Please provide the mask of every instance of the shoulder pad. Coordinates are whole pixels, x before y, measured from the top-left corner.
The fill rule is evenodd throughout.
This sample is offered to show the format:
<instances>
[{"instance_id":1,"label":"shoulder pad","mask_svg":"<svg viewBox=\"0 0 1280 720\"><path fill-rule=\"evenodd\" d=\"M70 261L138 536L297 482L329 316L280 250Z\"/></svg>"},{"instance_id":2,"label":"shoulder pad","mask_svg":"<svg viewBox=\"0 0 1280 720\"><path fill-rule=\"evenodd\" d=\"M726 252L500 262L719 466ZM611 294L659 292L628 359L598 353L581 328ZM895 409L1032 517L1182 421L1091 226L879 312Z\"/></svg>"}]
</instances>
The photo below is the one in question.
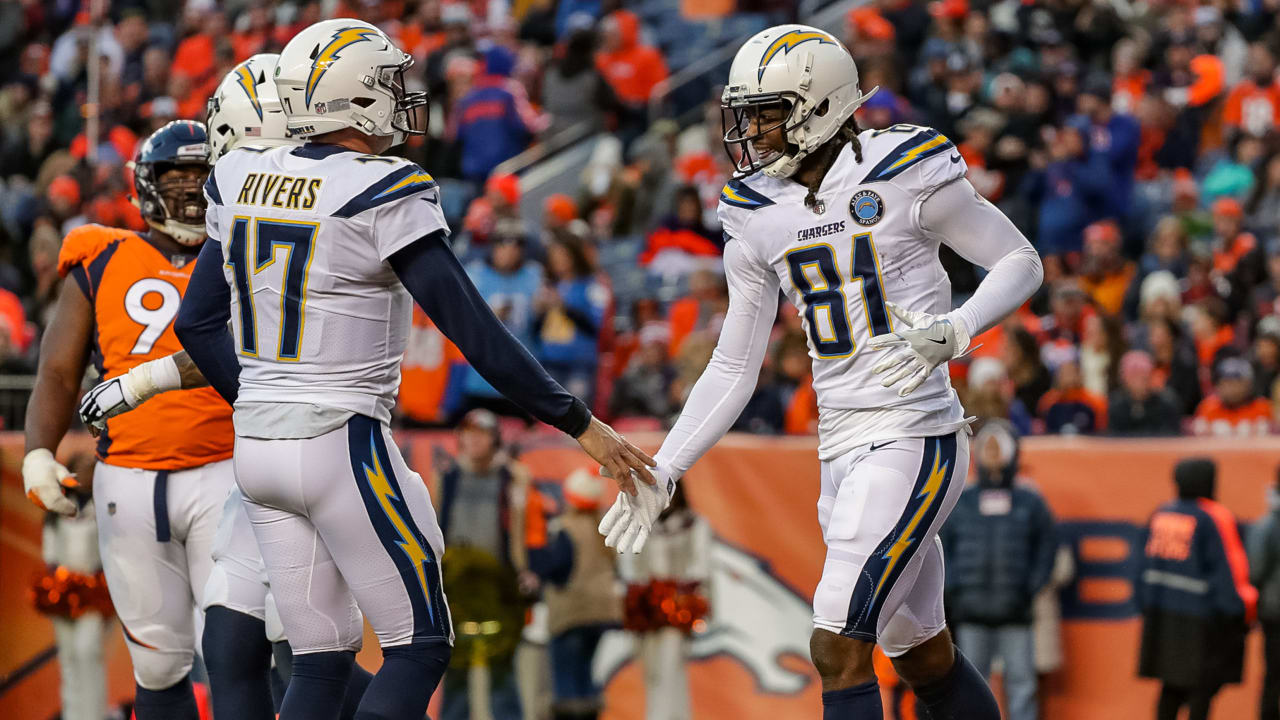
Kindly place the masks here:
<instances>
[{"instance_id":1,"label":"shoulder pad","mask_svg":"<svg viewBox=\"0 0 1280 720\"><path fill-rule=\"evenodd\" d=\"M435 188L437 184L432 177L416 164L408 161L401 163L389 172L383 173L381 177L352 198L332 214L336 217L350 218L369 209L413 195L424 190ZM382 166L382 162L369 162L370 165Z\"/></svg>"},{"instance_id":2,"label":"shoulder pad","mask_svg":"<svg viewBox=\"0 0 1280 720\"><path fill-rule=\"evenodd\" d=\"M61 276L65 276L74 266L91 261L114 243L135 234L132 231L108 227L96 224L86 224L73 229L64 238L58 257L58 271Z\"/></svg>"},{"instance_id":3,"label":"shoulder pad","mask_svg":"<svg viewBox=\"0 0 1280 720\"><path fill-rule=\"evenodd\" d=\"M764 195L748 186L744 180L738 179L732 179L724 187L720 198L720 202L730 206L751 210L755 210L766 206L773 205L773 201Z\"/></svg>"},{"instance_id":4,"label":"shoulder pad","mask_svg":"<svg viewBox=\"0 0 1280 720\"><path fill-rule=\"evenodd\" d=\"M888 181L927 158L947 152L956 150L954 144L945 136L933 129L921 127L891 148L869 172L861 182L867 183Z\"/></svg>"}]
</instances>

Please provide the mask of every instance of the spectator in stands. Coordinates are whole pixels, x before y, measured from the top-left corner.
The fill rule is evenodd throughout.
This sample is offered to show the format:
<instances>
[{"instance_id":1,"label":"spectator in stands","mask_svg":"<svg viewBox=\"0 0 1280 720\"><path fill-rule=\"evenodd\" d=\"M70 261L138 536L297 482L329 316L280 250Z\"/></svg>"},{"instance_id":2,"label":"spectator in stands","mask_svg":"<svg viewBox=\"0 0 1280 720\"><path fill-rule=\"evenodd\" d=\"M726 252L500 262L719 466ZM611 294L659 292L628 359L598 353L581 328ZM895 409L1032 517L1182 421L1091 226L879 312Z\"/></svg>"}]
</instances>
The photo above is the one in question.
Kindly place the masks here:
<instances>
[{"instance_id":1,"label":"spectator in stands","mask_svg":"<svg viewBox=\"0 0 1280 720\"><path fill-rule=\"evenodd\" d=\"M60 234L64 236L73 229L88 222L81 210L81 193L79 184L74 178L68 175L60 175L52 180L46 190L47 206L52 220L58 224Z\"/></svg>"},{"instance_id":2,"label":"spectator in stands","mask_svg":"<svg viewBox=\"0 0 1280 720\"><path fill-rule=\"evenodd\" d=\"M1280 317L1269 315L1258 322L1255 331L1255 340L1251 350L1251 360L1255 381L1255 392L1262 397L1272 396L1276 381L1280 376Z\"/></svg>"},{"instance_id":3,"label":"spectator in stands","mask_svg":"<svg viewBox=\"0 0 1280 720\"><path fill-rule=\"evenodd\" d=\"M1156 385L1168 389L1179 402L1182 417L1194 414L1202 395L1194 347L1176 320L1166 317L1162 317L1148 322L1145 326L1145 347L1155 363L1153 378Z\"/></svg>"},{"instance_id":4,"label":"spectator in stands","mask_svg":"<svg viewBox=\"0 0 1280 720\"><path fill-rule=\"evenodd\" d=\"M671 332L670 352L673 357L679 354L685 340L693 333L708 330L718 333L719 325L728 309L728 298L727 287L722 276L708 270L700 270L689 276L689 294L669 305L667 319Z\"/></svg>"},{"instance_id":5,"label":"spectator in stands","mask_svg":"<svg viewBox=\"0 0 1280 720\"><path fill-rule=\"evenodd\" d=\"M1122 436L1153 436L1176 435L1181 432L1181 412L1177 400L1167 390L1156 385L1153 376L1155 365L1150 355L1142 350L1131 350L1123 356L1120 363L1120 385L1111 395L1108 410L1108 434Z\"/></svg>"},{"instance_id":6,"label":"spectator in stands","mask_svg":"<svg viewBox=\"0 0 1280 720\"><path fill-rule=\"evenodd\" d=\"M506 228L522 226L519 206L521 195L519 178L510 174L494 174L484 183L484 193L469 204L462 224L465 246L456 249L463 258L473 258L477 253L483 254L493 241L497 229L500 224Z\"/></svg>"},{"instance_id":7,"label":"spectator in stands","mask_svg":"<svg viewBox=\"0 0 1280 720\"><path fill-rule=\"evenodd\" d=\"M956 629L956 643L982 673L989 678L993 659L1001 660L1009 720L1033 720L1038 717L1037 682L1031 623L1033 600L1050 579L1057 548L1055 522L1041 495L1018 476L1019 444L1017 432L1004 420L994 419L985 423L972 442L978 470L977 482L963 491L940 535L948 560L946 579L947 608Z\"/></svg>"},{"instance_id":8,"label":"spectator in stands","mask_svg":"<svg viewBox=\"0 0 1280 720\"><path fill-rule=\"evenodd\" d=\"M593 680L592 661L605 631L621 626L623 601L617 590L617 554L602 545L597 528L601 518L600 508L604 487L601 477L579 468L564 481L565 511L549 523L548 552L531 555L531 563L547 583L544 587L554 692L553 712L556 720L595 720L601 709L601 687ZM537 558L544 554L548 557L544 562Z\"/></svg>"},{"instance_id":9,"label":"spectator in stands","mask_svg":"<svg viewBox=\"0 0 1280 720\"><path fill-rule=\"evenodd\" d=\"M1202 369L1213 369L1223 357L1234 354L1237 340L1234 328L1228 321L1228 308L1220 298L1213 296L1201 300L1189 310L1189 325L1196 349L1197 361Z\"/></svg>"},{"instance_id":10,"label":"spectator in stands","mask_svg":"<svg viewBox=\"0 0 1280 720\"><path fill-rule=\"evenodd\" d=\"M542 285L542 266L525 257L525 239L516 227L513 232L504 232L495 236L487 260L477 260L467 266L467 273L477 289L507 328L524 346L532 351L536 350L534 330L534 300ZM503 414L526 417L522 411L507 400L491 386L472 368L468 367L463 382L464 408L485 407Z\"/></svg>"},{"instance_id":11,"label":"spectator in stands","mask_svg":"<svg viewBox=\"0 0 1280 720\"><path fill-rule=\"evenodd\" d=\"M1273 131L1280 119L1280 89L1275 78L1276 64L1271 48L1264 42L1250 43L1245 68L1245 77L1232 88L1226 99L1222 121L1230 131L1241 132L1260 137Z\"/></svg>"},{"instance_id":12,"label":"spectator in stands","mask_svg":"<svg viewBox=\"0 0 1280 720\"><path fill-rule=\"evenodd\" d=\"M487 410L479 409L467 413L457 427L458 452L453 464L441 473L435 485L440 526L447 548L466 547L487 554L517 575L529 572L529 545L540 545L542 501L526 468L511 458L504 448L497 417ZM520 720L521 712L513 668L509 657L504 663L489 665L491 709L495 720ZM467 672L446 672L441 718L449 720L465 720L470 716Z\"/></svg>"},{"instance_id":13,"label":"spectator in stands","mask_svg":"<svg viewBox=\"0 0 1280 720\"><path fill-rule=\"evenodd\" d=\"M1213 266L1212 277L1216 280L1221 279L1230 283L1230 292L1227 296L1235 310L1243 307L1247 301L1249 289L1265 279L1266 274L1263 250L1254 235L1244 229L1243 206L1235 198L1221 198L1213 204L1214 235L1211 246L1213 253Z\"/></svg>"},{"instance_id":14,"label":"spectator in stands","mask_svg":"<svg viewBox=\"0 0 1280 720\"><path fill-rule=\"evenodd\" d=\"M967 412L980 419L997 418L1007 420L1021 436L1032 433L1032 417L1022 401L1013 394L1013 387L1002 361L994 357L979 357L970 364L967 377L967 386L963 402Z\"/></svg>"},{"instance_id":15,"label":"spectator in stands","mask_svg":"<svg viewBox=\"0 0 1280 720\"><path fill-rule=\"evenodd\" d=\"M1140 138L1140 125L1131 115L1114 112L1112 103L1113 85L1108 76L1090 75L1085 80L1076 99L1077 108L1087 121L1086 130L1089 153L1105 159L1112 183L1105 193L1103 206L1105 216L1114 219L1126 232L1134 218L1134 181Z\"/></svg>"},{"instance_id":16,"label":"spectator in stands","mask_svg":"<svg viewBox=\"0 0 1280 720\"><path fill-rule=\"evenodd\" d=\"M1039 208L1036 246L1042 255L1054 255L1072 258L1080 253L1082 232L1085 227L1102 216L1107 194L1114 184L1107 158L1102 153L1091 153L1084 139L1089 127L1087 122L1077 119L1069 124L1052 131L1048 139L1050 160L1040 170L1029 175L1025 192L1031 205Z\"/></svg>"},{"instance_id":17,"label":"spectator in stands","mask_svg":"<svg viewBox=\"0 0 1280 720\"><path fill-rule=\"evenodd\" d=\"M546 132L547 137L553 137L571 127L583 124L590 133L603 129L606 115L616 108L617 102L610 84L606 82L593 61L597 39L594 31L589 28L581 28L572 31L564 42L562 54L548 65L542 80L542 105L551 115L551 122Z\"/></svg>"},{"instance_id":18,"label":"spectator in stands","mask_svg":"<svg viewBox=\"0 0 1280 720\"><path fill-rule=\"evenodd\" d=\"M1138 675L1162 682L1156 720L1176 720L1182 707L1189 706L1189 720L1207 720L1214 695L1226 684L1241 681L1247 625L1254 618L1258 592L1249 584L1247 561L1234 518L1228 509L1214 501L1216 468L1211 459L1193 458L1180 461L1173 472L1178 498L1159 507L1148 522L1143 541L1143 555L1135 581L1135 598L1144 616Z\"/></svg>"},{"instance_id":19,"label":"spectator in stands","mask_svg":"<svg viewBox=\"0 0 1280 720\"><path fill-rule=\"evenodd\" d=\"M1084 229L1084 254L1080 265L1081 285L1097 307L1107 314L1115 315L1121 311L1125 295L1135 274L1135 265L1121 254L1122 242L1120 227L1113 220L1103 220L1090 225Z\"/></svg>"},{"instance_id":20,"label":"spectator in stands","mask_svg":"<svg viewBox=\"0 0 1280 720\"><path fill-rule=\"evenodd\" d=\"M415 306L406 349L401 365L400 391L397 396L399 423L405 427L440 427L451 417L460 401L461 381L463 374L463 356L453 343L448 340L421 308Z\"/></svg>"},{"instance_id":21,"label":"spectator in stands","mask_svg":"<svg viewBox=\"0 0 1280 720\"><path fill-rule=\"evenodd\" d=\"M483 73L474 80L470 89L453 108L453 123L462 155L461 168L463 178L476 183L482 183L499 164L523 151L533 136L545 128L547 120L532 107L522 86L510 79L517 60L512 52L501 46L493 46L483 53Z\"/></svg>"},{"instance_id":22,"label":"spectator in stands","mask_svg":"<svg viewBox=\"0 0 1280 720\"><path fill-rule=\"evenodd\" d=\"M1258 591L1258 614L1264 637L1265 672L1259 703L1258 720L1280 720L1280 470L1275 483L1266 490L1267 511L1252 528L1247 537L1247 550L1250 582Z\"/></svg>"},{"instance_id":23,"label":"spectator in stands","mask_svg":"<svg viewBox=\"0 0 1280 720\"><path fill-rule=\"evenodd\" d=\"M668 77L668 71L664 58L657 48L642 43L640 36L640 19L629 10L617 10L607 16L601 24L602 44L595 57L596 67L612 89L620 104L618 133L623 137L624 145L642 133L647 124L648 102L657 85Z\"/></svg>"},{"instance_id":24,"label":"spectator in stands","mask_svg":"<svg viewBox=\"0 0 1280 720\"><path fill-rule=\"evenodd\" d=\"M1256 182L1254 167L1262 161L1265 146L1260 138L1242 134L1235 137L1229 144L1229 154L1220 157L1203 178L1202 185L1206 198L1229 198L1238 201L1248 197Z\"/></svg>"},{"instance_id":25,"label":"spectator in stands","mask_svg":"<svg viewBox=\"0 0 1280 720\"><path fill-rule=\"evenodd\" d=\"M1255 394L1253 371L1248 361L1239 357L1226 357L1217 364L1215 392L1201 402L1196 411L1193 426L1194 433L1198 435L1231 436L1257 436L1272 433L1272 415L1270 403L1266 399Z\"/></svg>"},{"instance_id":26,"label":"spectator in stands","mask_svg":"<svg viewBox=\"0 0 1280 720\"><path fill-rule=\"evenodd\" d=\"M663 219L655 230L648 236L646 250L639 256L639 260L651 273L670 278L682 278L697 270L716 271L722 268L722 241L718 241L716 233L704 225L702 202L697 188L692 185L684 185L676 189L674 201L674 214Z\"/></svg>"},{"instance_id":27,"label":"spectator in stands","mask_svg":"<svg viewBox=\"0 0 1280 720\"><path fill-rule=\"evenodd\" d=\"M1165 216L1159 220L1151 234L1146 252L1139 259L1134 276L1130 281L1123 305L1124 316L1128 319L1136 319L1139 315L1139 307L1144 299L1142 293L1145 280L1153 274L1162 271L1170 273L1175 280L1173 287L1173 300L1180 302L1180 291L1176 283L1177 278L1187 276L1187 237L1181 224L1174 216Z\"/></svg>"},{"instance_id":28,"label":"spectator in stands","mask_svg":"<svg viewBox=\"0 0 1280 720\"><path fill-rule=\"evenodd\" d=\"M1043 396L1052 388L1052 377L1040 357L1039 347L1035 337L1026 329L1019 325L1006 325L1007 335L1003 356L1003 363L1013 384L1015 397L1028 409L1037 408Z\"/></svg>"},{"instance_id":29,"label":"spectator in stands","mask_svg":"<svg viewBox=\"0 0 1280 720\"><path fill-rule=\"evenodd\" d=\"M593 403L598 365L598 347L602 325L607 318L612 303L609 289L596 279L597 270L591 261L583 238L566 235L550 244L547 253L548 282L534 295L535 331L539 338L540 358L544 366L569 392L584 400L589 406Z\"/></svg>"},{"instance_id":30,"label":"spectator in stands","mask_svg":"<svg viewBox=\"0 0 1280 720\"><path fill-rule=\"evenodd\" d=\"M615 382L610 400L610 413L616 417L635 416L647 416L666 420L679 408L671 402L670 389L675 376L675 369L669 361L670 330L664 322L649 322L642 327L639 333L639 344L621 377Z\"/></svg>"},{"instance_id":31,"label":"spectator in stands","mask_svg":"<svg viewBox=\"0 0 1280 720\"><path fill-rule=\"evenodd\" d=\"M1083 385L1086 390L1103 398L1107 397L1118 379L1120 359L1126 348L1122 336L1121 322L1114 316L1105 316L1094 314L1085 318L1083 336L1079 349L1079 359Z\"/></svg>"},{"instance_id":32,"label":"spectator in stands","mask_svg":"<svg viewBox=\"0 0 1280 720\"><path fill-rule=\"evenodd\" d=\"M1067 355L1056 369L1053 388L1041 398L1038 408L1038 415L1045 425L1046 433L1089 434L1104 432L1107 426L1107 409L1105 399L1086 389L1083 385L1078 356Z\"/></svg>"},{"instance_id":33,"label":"spectator in stands","mask_svg":"<svg viewBox=\"0 0 1280 720\"><path fill-rule=\"evenodd\" d=\"M1272 155L1263 166L1259 183L1255 187L1246 204L1247 217L1246 226L1258 228L1273 228L1280 227L1280 153Z\"/></svg>"}]
</instances>

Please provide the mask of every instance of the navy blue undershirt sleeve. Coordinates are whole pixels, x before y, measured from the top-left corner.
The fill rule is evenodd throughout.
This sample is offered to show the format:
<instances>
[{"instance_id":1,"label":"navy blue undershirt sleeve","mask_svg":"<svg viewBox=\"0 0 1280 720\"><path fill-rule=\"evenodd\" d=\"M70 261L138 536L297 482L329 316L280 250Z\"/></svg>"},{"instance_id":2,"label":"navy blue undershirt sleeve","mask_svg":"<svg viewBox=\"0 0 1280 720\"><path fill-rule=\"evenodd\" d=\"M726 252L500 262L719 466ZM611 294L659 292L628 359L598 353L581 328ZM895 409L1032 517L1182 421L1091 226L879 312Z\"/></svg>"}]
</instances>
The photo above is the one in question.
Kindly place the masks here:
<instances>
[{"instance_id":1,"label":"navy blue undershirt sleeve","mask_svg":"<svg viewBox=\"0 0 1280 720\"><path fill-rule=\"evenodd\" d=\"M219 242L208 238L201 249L194 269L174 323L174 331L187 353L210 384L230 404L234 404L238 391L239 364L229 326L231 307L230 289L222 274L223 259Z\"/></svg>"},{"instance_id":2,"label":"navy blue undershirt sleeve","mask_svg":"<svg viewBox=\"0 0 1280 720\"><path fill-rule=\"evenodd\" d=\"M388 262L411 295L446 337L454 343L477 372L497 390L537 419L574 437L581 435L589 426L591 415L586 405L556 382L497 318L471 281L448 245L443 231L437 231L414 242L390 256Z\"/></svg>"}]
</instances>

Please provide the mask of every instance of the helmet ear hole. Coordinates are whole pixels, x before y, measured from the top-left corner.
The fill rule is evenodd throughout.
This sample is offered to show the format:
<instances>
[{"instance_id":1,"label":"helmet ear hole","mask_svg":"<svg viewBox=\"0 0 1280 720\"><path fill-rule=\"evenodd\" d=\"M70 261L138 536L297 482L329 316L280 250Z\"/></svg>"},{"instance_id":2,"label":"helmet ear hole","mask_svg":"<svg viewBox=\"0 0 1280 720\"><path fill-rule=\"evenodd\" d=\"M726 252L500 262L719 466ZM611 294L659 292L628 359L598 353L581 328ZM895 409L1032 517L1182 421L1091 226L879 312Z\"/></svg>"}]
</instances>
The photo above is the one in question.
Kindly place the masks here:
<instances>
[{"instance_id":1,"label":"helmet ear hole","mask_svg":"<svg viewBox=\"0 0 1280 720\"><path fill-rule=\"evenodd\" d=\"M829 99L824 99L820 105L814 110L814 115L818 117L822 117L826 115L829 109L830 102Z\"/></svg>"},{"instance_id":2,"label":"helmet ear hole","mask_svg":"<svg viewBox=\"0 0 1280 720\"><path fill-rule=\"evenodd\" d=\"M356 97L351 99L351 103L362 108L367 108L371 106L376 102L375 99L367 97Z\"/></svg>"}]
</instances>

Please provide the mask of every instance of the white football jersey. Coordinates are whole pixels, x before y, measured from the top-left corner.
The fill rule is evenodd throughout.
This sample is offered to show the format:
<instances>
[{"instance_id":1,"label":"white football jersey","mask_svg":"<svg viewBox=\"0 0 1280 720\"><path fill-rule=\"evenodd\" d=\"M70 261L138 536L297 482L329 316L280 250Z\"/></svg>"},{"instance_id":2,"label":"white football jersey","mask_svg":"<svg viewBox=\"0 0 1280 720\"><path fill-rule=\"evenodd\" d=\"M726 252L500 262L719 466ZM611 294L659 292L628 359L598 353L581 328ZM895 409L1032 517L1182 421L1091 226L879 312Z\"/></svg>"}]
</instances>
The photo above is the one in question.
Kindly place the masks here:
<instances>
[{"instance_id":1,"label":"white football jersey","mask_svg":"<svg viewBox=\"0 0 1280 720\"><path fill-rule=\"evenodd\" d=\"M241 368L236 414L237 433L259 437L306 437L332 428L355 412L388 423L400 380L400 361L405 350L413 302L386 260L396 252L428 234L447 230L435 181L414 163L398 158L359 154L337 146L310 144L296 147L238 148L219 160L209 175L206 223L209 238L221 242L225 277L232 291L232 330Z\"/></svg>"},{"instance_id":2,"label":"white football jersey","mask_svg":"<svg viewBox=\"0 0 1280 720\"><path fill-rule=\"evenodd\" d=\"M898 397L897 387L885 388L871 370L882 356L865 348L870 338L895 329L885 301L913 310L942 314L951 310L951 287L939 257L940 239L923 232L919 220L919 205L934 189L966 175L966 166L952 142L935 130L912 125L896 125L886 129L861 132L862 162L857 161L851 145L844 146L817 193L820 213L804 205L807 188L793 181L757 174L728 183L720 197L719 214L727 240L742 243L745 254L777 275L781 288L800 313L813 363L813 384L822 414L842 410L889 410L900 408L931 413L959 409L944 363L909 397Z\"/></svg>"}]
</instances>

